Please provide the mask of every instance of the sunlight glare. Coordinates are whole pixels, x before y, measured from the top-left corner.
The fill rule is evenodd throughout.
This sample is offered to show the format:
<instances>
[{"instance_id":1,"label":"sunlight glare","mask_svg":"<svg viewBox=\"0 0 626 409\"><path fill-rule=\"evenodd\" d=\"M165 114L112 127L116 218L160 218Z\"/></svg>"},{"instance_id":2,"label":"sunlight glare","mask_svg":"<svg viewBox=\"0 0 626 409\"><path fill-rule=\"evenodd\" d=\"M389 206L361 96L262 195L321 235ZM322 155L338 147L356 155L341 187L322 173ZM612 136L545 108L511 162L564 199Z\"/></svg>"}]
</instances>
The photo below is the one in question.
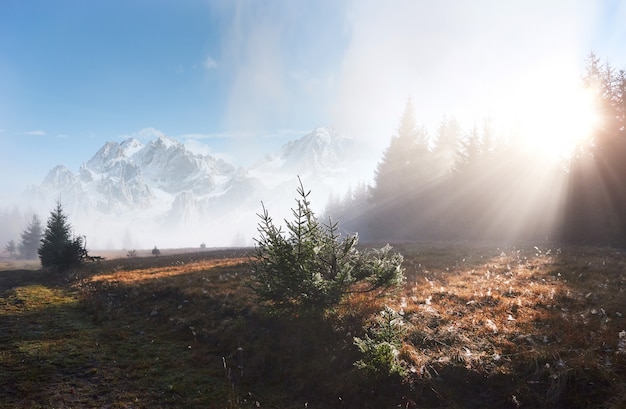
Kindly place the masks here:
<instances>
[{"instance_id":1,"label":"sunlight glare","mask_svg":"<svg viewBox=\"0 0 626 409\"><path fill-rule=\"evenodd\" d=\"M576 147L588 140L599 121L592 92L584 88L580 74L562 67L570 66L552 61L535 67L530 70L512 73L494 80L492 89L485 90L483 101L475 101L475 108L487 112L499 134L515 144L516 148L530 153L538 159L553 161L559 161L570 158Z\"/></svg>"},{"instance_id":2,"label":"sunlight glare","mask_svg":"<svg viewBox=\"0 0 626 409\"><path fill-rule=\"evenodd\" d=\"M514 127L514 133L517 137L521 147L546 158L558 160L568 158L579 144L588 139L597 121L591 93L583 87L579 79L572 78L544 77L521 82L517 90L512 96L513 101L510 106Z\"/></svg>"}]
</instances>

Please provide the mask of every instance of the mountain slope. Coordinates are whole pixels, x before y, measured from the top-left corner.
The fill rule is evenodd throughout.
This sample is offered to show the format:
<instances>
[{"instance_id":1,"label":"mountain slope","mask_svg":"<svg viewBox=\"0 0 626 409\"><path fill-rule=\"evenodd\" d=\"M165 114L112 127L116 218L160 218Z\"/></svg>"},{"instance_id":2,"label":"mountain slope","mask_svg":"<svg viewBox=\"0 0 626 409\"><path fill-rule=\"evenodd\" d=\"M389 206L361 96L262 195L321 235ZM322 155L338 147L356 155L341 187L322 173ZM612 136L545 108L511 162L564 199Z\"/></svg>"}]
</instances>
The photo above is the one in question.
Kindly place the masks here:
<instances>
[{"instance_id":1,"label":"mountain slope","mask_svg":"<svg viewBox=\"0 0 626 409\"><path fill-rule=\"evenodd\" d=\"M33 207L45 215L55 200L60 199L71 215L76 229L82 233L94 237L92 245L100 247L118 247L133 242L142 247L161 246L194 246L201 242L213 245L230 245L243 236L247 245L256 233L257 214L262 200L279 220L289 215L299 176L307 188L314 192L313 199L318 211L322 209L331 193L339 194L362 176L355 170L364 157L355 141L330 128L318 127L309 134L288 142L277 151L265 156L248 169L240 168L212 156L193 153L178 141L162 136L145 144L133 138L120 142L107 142L75 173L60 165L52 169L42 184L27 191L26 198Z\"/></svg>"}]
</instances>

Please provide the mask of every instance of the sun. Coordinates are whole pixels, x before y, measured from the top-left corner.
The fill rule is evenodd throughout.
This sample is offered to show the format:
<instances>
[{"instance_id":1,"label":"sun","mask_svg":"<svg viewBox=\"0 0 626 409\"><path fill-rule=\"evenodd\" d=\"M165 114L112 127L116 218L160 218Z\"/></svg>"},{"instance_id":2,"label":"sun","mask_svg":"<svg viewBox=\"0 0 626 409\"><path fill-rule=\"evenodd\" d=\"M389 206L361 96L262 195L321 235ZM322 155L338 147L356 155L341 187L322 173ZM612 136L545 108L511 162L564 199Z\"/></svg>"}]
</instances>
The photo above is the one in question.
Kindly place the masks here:
<instances>
[{"instance_id":1,"label":"sun","mask_svg":"<svg viewBox=\"0 0 626 409\"><path fill-rule=\"evenodd\" d=\"M521 113L523 119L520 123L520 137L523 143L539 154L558 159L569 156L578 145L589 138L597 121L591 93L578 82L553 80L550 82L542 83L534 89L522 100L523 104Z\"/></svg>"},{"instance_id":2,"label":"sun","mask_svg":"<svg viewBox=\"0 0 626 409\"><path fill-rule=\"evenodd\" d=\"M580 78L573 76L532 76L518 81L514 89L509 89L501 100L500 120L505 122L517 146L534 154L539 158L560 160L569 158L577 146L589 139L598 122L598 117L592 93L584 87Z\"/></svg>"}]
</instances>

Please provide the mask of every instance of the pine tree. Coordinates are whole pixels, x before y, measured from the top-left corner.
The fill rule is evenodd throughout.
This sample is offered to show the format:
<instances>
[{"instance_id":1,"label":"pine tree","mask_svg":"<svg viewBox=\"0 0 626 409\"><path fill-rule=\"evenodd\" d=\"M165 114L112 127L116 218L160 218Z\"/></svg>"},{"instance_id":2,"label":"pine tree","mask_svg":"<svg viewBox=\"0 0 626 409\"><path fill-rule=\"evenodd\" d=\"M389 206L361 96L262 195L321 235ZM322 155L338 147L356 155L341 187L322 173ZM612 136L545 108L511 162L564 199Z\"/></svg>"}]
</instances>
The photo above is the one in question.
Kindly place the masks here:
<instances>
[{"instance_id":1,"label":"pine tree","mask_svg":"<svg viewBox=\"0 0 626 409\"><path fill-rule=\"evenodd\" d=\"M563 237L566 241L626 246L626 187L623 182L626 178L626 128L624 124L626 120L626 73L622 70L617 71L608 64L602 64L593 52L588 58L583 83L594 97L594 107L600 119L592 136L592 142L578 149L577 154L570 166L568 197L562 224L563 230Z\"/></svg>"},{"instance_id":2,"label":"pine tree","mask_svg":"<svg viewBox=\"0 0 626 409\"><path fill-rule=\"evenodd\" d=\"M403 259L400 254L392 254L388 245L379 250L361 252L356 249L358 238L355 234L341 237L337 223L320 223L310 208L308 194L300 182L296 209L292 209L293 221L286 221L286 232L276 225L265 208L259 216L261 220L258 227L260 236L256 241L256 252L252 263L253 283L252 287L261 300L268 304L273 311L278 313L316 315L321 314L340 303L346 295L355 292L366 292L381 293L398 286L404 281L404 275L401 266Z\"/></svg>"},{"instance_id":3,"label":"pine tree","mask_svg":"<svg viewBox=\"0 0 626 409\"><path fill-rule=\"evenodd\" d=\"M17 250L17 247L14 241L15 240L10 240L5 247L5 249L10 255L12 257L16 254Z\"/></svg>"},{"instance_id":4,"label":"pine tree","mask_svg":"<svg viewBox=\"0 0 626 409\"><path fill-rule=\"evenodd\" d=\"M34 214L31 221L21 235L21 240L18 246L18 251L20 258L28 260L33 260L37 258L37 253L42 235L42 228L40 218Z\"/></svg>"},{"instance_id":5,"label":"pine tree","mask_svg":"<svg viewBox=\"0 0 626 409\"><path fill-rule=\"evenodd\" d=\"M462 177L468 175L464 175L479 164L479 160L482 153L482 146L477 125L474 125L471 130L467 133L465 137L459 144L456 157L456 162L454 168L455 172Z\"/></svg>"},{"instance_id":6,"label":"pine tree","mask_svg":"<svg viewBox=\"0 0 626 409\"><path fill-rule=\"evenodd\" d=\"M426 164L429 153L428 146L428 137L426 131L422 128L418 128L416 124L414 109L410 99L407 103L396 134L392 138L389 146L384 153L382 161L378 165L375 177L375 185L372 191L374 202L379 203L397 200L401 196L413 190L417 184L421 183L425 178Z\"/></svg>"},{"instance_id":7,"label":"pine tree","mask_svg":"<svg viewBox=\"0 0 626 409\"><path fill-rule=\"evenodd\" d=\"M57 202L56 208L51 212L38 253L43 267L53 267L61 269L71 268L80 265L88 256L82 237L72 237L70 233L72 228L63 210L61 203Z\"/></svg>"},{"instance_id":8,"label":"pine tree","mask_svg":"<svg viewBox=\"0 0 626 409\"><path fill-rule=\"evenodd\" d=\"M436 158L436 169L440 176L446 176L452 171L455 164L455 161L461 139L461 128L457 120L453 118L449 119L444 117L436 131L436 141L433 153Z\"/></svg>"}]
</instances>

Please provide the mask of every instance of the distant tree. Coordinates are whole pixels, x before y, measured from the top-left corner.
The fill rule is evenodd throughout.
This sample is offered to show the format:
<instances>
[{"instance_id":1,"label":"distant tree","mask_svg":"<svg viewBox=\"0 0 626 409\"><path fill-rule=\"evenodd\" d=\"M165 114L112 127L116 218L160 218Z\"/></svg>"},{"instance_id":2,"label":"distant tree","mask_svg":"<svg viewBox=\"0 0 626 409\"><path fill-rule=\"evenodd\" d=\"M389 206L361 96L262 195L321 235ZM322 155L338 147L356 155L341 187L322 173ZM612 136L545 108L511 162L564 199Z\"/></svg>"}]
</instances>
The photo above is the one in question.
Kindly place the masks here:
<instances>
[{"instance_id":1,"label":"distant tree","mask_svg":"<svg viewBox=\"0 0 626 409\"><path fill-rule=\"evenodd\" d=\"M21 235L21 240L18 246L18 250L20 258L29 260L33 260L37 258L38 250L42 236L42 227L40 219L37 215L34 214L31 221Z\"/></svg>"},{"instance_id":2,"label":"distant tree","mask_svg":"<svg viewBox=\"0 0 626 409\"><path fill-rule=\"evenodd\" d=\"M158 249L156 245L151 252L155 257L160 255L161 253L159 249Z\"/></svg>"},{"instance_id":3,"label":"distant tree","mask_svg":"<svg viewBox=\"0 0 626 409\"><path fill-rule=\"evenodd\" d=\"M206 249L207 246L206 243L202 242L200 245L201 250L202 249Z\"/></svg>"},{"instance_id":4,"label":"distant tree","mask_svg":"<svg viewBox=\"0 0 626 409\"><path fill-rule=\"evenodd\" d=\"M483 121L481 138L482 150L483 155L489 155L493 153L496 148L496 143L494 131L492 124L491 118L487 118Z\"/></svg>"},{"instance_id":5,"label":"distant tree","mask_svg":"<svg viewBox=\"0 0 626 409\"><path fill-rule=\"evenodd\" d=\"M427 132L422 128L418 128L416 124L414 109L410 99L407 103L396 134L392 138L388 147L384 152L383 157L376 170L372 195L374 202L379 203L398 199L398 196L411 192L424 176L427 166L422 166L429 154Z\"/></svg>"},{"instance_id":6,"label":"distant tree","mask_svg":"<svg viewBox=\"0 0 626 409\"><path fill-rule=\"evenodd\" d=\"M371 189L371 202L373 207L362 213L367 220L364 227L360 229L368 239L381 240L401 240L412 234L410 231L415 231L425 213L416 214L417 209L422 209L427 201L426 194L439 176L437 159L430 149L428 135L425 129L417 126L413 106L409 99L401 118L397 132L392 138L376 170L374 185Z\"/></svg>"},{"instance_id":7,"label":"distant tree","mask_svg":"<svg viewBox=\"0 0 626 409\"><path fill-rule=\"evenodd\" d=\"M294 221L286 221L286 232L276 225L265 208L259 216L261 220L258 227L260 237L256 239L255 254L251 264L254 292L275 312L299 315L318 315L337 305L347 294L355 292L383 292L399 285L403 282L404 276L401 264L403 259L400 254L391 254L389 245L374 251L361 252L356 249L358 238L357 234L341 237L337 223L321 224L312 212L308 198L310 192L306 192L300 181L296 208L292 210Z\"/></svg>"},{"instance_id":8,"label":"distant tree","mask_svg":"<svg viewBox=\"0 0 626 409\"><path fill-rule=\"evenodd\" d=\"M137 257L137 253L135 249L134 249L127 251L127 257L130 258L135 258Z\"/></svg>"},{"instance_id":9,"label":"distant tree","mask_svg":"<svg viewBox=\"0 0 626 409\"><path fill-rule=\"evenodd\" d=\"M435 145L433 151L434 155L436 158L436 170L439 175L447 175L453 168L461 140L462 133L460 125L456 119L444 117L437 129L435 135Z\"/></svg>"},{"instance_id":10,"label":"distant tree","mask_svg":"<svg viewBox=\"0 0 626 409\"><path fill-rule=\"evenodd\" d=\"M371 187L363 182L361 182L354 186L350 186L342 197L331 194L322 218L325 219L331 218L335 220L342 220L343 227L352 230L353 222L359 218L362 214L366 212L370 206Z\"/></svg>"},{"instance_id":11,"label":"distant tree","mask_svg":"<svg viewBox=\"0 0 626 409\"><path fill-rule=\"evenodd\" d=\"M15 240L10 240L5 247L5 249L10 255L12 257L16 254L17 250L17 247L14 241Z\"/></svg>"},{"instance_id":12,"label":"distant tree","mask_svg":"<svg viewBox=\"0 0 626 409\"><path fill-rule=\"evenodd\" d=\"M61 203L57 202L55 209L51 212L47 222L46 228L38 252L43 267L51 267L59 269L65 269L75 267L83 263L89 256L85 246L83 237L72 237L70 233L72 228L64 211Z\"/></svg>"},{"instance_id":13,"label":"distant tree","mask_svg":"<svg viewBox=\"0 0 626 409\"><path fill-rule=\"evenodd\" d=\"M457 173L463 173L473 169L479 163L482 152L482 145L478 128L475 124L460 142L457 151L456 163L453 170Z\"/></svg>"}]
</instances>

